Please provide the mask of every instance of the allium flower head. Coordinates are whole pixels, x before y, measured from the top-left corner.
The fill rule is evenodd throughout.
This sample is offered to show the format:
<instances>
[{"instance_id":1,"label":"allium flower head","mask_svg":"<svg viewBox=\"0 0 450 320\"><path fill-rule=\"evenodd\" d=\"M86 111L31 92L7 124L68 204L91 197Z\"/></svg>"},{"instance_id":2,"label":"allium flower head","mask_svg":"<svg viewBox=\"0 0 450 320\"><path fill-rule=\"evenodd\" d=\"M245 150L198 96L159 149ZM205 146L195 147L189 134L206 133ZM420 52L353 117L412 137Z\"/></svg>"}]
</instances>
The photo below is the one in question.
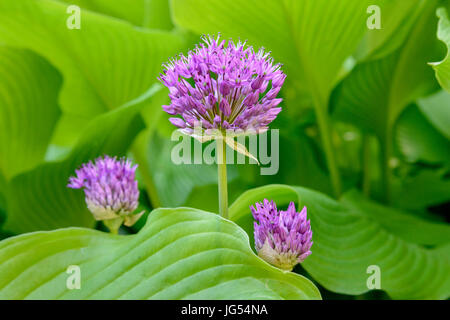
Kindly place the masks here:
<instances>
[{"instance_id":1,"label":"allium flower head","mask_svg":"<svg viewBox=\"0 0 450 320\"><path fill-rule=\"evenodd\" d=\"M309 220L307 220L307 210L305 206L299 214L296 210L295 205L292 201L286 211L278 211L275 202L265 199L263 203L256 203L255 207L251 206L251 210L256 222L254 222L254 230L255 246L259 256L266 261L284 270L292 270L295 265L304 261L311 253L310 249L312 245L312 233Z\"/></svg>"},{"instance_id":2,"label":"allium flower head","mask_svg":"<svg viewBox=\"0 0 450 320\"><path fill-rule=\"evenodd\" d=\"M177 58L164 65L165 69L159 79L170 91L171 104L162 107L168 114L181 116L170 118L171 122L185 133L191 135L195 135L194 128L200 128L206 136L219 132L242 134L247 132L258 133L266 131L269 125L276 117L281 110L278 106L282 100L276 97L281 88L286 77L280 68L281 64L274 64L270 54L261 49L256 51L245 43L221 40L219 35L216 40L210 36L201 38L205 42L200 44L186 56L182 54Z\"/></svg>"},{"instance_id":3,"label":"allium flower head","mask_svg":"<svg viewBox=\"0 0 450 320\"><path fill-rule=\"evenodd\" d=\"M88 208L97 220L122 219L120 225L124 219L126 225L131 225L135 223L143 212L137 215L132 215L138 205L139 192L137 182L135 178L135 172L137 165L133 166L130 161L124 158L117 160L115 156L114 158L107 156L96 158L95 163L89 162L82 165L80 169L76 170L76 177L70 177L68 187L76 189L84 188L86 204Z\"/></svg>"}]
</instances>

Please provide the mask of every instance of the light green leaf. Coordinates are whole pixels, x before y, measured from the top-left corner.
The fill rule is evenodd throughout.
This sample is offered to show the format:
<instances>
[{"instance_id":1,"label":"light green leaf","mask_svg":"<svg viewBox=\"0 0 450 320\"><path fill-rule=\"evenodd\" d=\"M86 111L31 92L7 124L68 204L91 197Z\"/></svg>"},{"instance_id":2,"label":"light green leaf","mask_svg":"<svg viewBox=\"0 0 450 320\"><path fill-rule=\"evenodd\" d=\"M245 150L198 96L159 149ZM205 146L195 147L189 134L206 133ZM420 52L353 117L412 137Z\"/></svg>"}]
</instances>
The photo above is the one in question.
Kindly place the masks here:
<instances>
[{"instance_id":1,"label":"light green leaf","mask_svg":"<svg viewBox=\"0 0 450 320\"><path fill-rule=\"evenodd\" d=\"M269 265L255 255L249 247L248 238L244 231L231 222L211 213L189 208L157 209L150 214L146 225L137 235L116 236L92 230L71 228L49 232L39 232L16 237L0 242L0 274L0 298L5 299L320 299L319 291L308 279L296 274L282 271ZM68 275L66 271L69 265L78 265L81 271L81 290L68 290L66 286Z\"/></svg>"},{"instance_id":2,"label":"light green leaf","mask_svg":"<svg viewBox=\"0 0 450 320\"><path fill-rule=\"evenodd\" d=\"M346 205L320 193L303 188L280 185L272 185L251 190L245 193L232 204L229 211L230 218L250 234L254 233L249 206L265 198L274 200L279 208L293 201L300 207L307 206L313 234L312 254L301 264L311 276L327 289L339 293L355 295L369 291L366 282L370 274L365 273L370 265L379 265L381 272L381 289L387 292L392 298L409 299L444 299L450 296L450 275L448 271L450 264L450 246L448 242L439 248L427 249L407 240L414 240L413 235L405 234L405 230L419 230L423 226L435 232L447 231L449 227L420 221L393 210L383 217L374 217L382 209L371 204L360 208L358 204ZM431 243L444 243L449 236L430 235L417 238L414 242ZM384 219L392 219L397 222L393 227ZM399 221L405 224L405 229L398 228Z\"/></svg>"},{"instance_id":3,"label":"light green leaf","mask_svg":"<svg viewBox=\"0 0 450 320\"><path fill-rule=\"evenodd\" d=\"M444 59L440 62L430 63L433 67L436 73L436 77L443 88L449 92L450 92L450 37L450 22L447 10L443 7L437 10L437 15L439 18L439 23L438 27L437 36L442 42L444 42L447 48L447 53Z\"/></svg>"},{"instance_id":4,"label":"light green leaf","mask_svg":"<svg viewBox=\"0 0 450 320\"><path fill-rule=\"evenodd\" d=\"M407 1L401 0L378 0L372 4L377 4L380 8L380 29L372 29L367 32L355 55L358 61L379 59L391 53L400 47L408 36L410 30L421 11L421 3L428 0L411 0ZM371 11L372 16L375 11Z\"/></svg>"},{"instance_id":5,"label":"light green leaf","mask_svg":"<svg viewBox=\"0 0 450 320\"><path fill-rule=\"evenodd\" d=\"M436 24L436 20L434 12L437 1L421 1L421 13L416 20L408 38L401 47L382 59L367 61L357 65L350 75L343 80L334 91L331 103L331 107L336 118L353 123L362 129L376 134L383 141L387 141L393 126L399 115L408 104L426 94L431 92L437 88L433 78L433 74L426 63L436 53L437 43L434 37L434 28Z\"/></svg>"},{"instance_id":6,"label":"light green leaf","mask_svg":"<svg viewBox=\"0 0 450 320\"><path fill-rule=\"evenodd\" d=\"M445 137L430 123L422 112L416 105L410 105L400 117L396 126L396 133L395 137L398 147L407 160L411 162L416 162L421 161L433 164L450 165L450 140Z\"/></svg>"},{"instance_id":7,"label":"light green leaf","mask_svg":"<svg viewBox=\"0 0 450 320\"><path fill-rule=\"evenodd\" d=\"M137 26L156 29L164 29L169 30L173 27L170 16L168 0L127 0L126 4L121 0L59 0L68 4L69 5L77 5L81 7L81 9L85 9L101 13L127 21Z\"/></svg>"},{"instance_id":8,"label":"light green leaf","mask_svg":"<svg viewBox=\"0 0 450 320\"><path fill-rule=\"evenodd\" d=\"M148 104L148 99L161 87L155 85L141 96L118 109L111 111L92 120L87 126L73 150L67 158L63 161L42 164L35 169L17 176L9 183L7 196L8 214L4 229L17 233L21 233L39 230L49 230L57 228L72 226L93 226L94 220L91 213L87 210L82 191L67 188L68 179L81 164L98 156L105 154L113 156L118 155L124 155L136 135L144 126L139 114L143 106Z\"/></svg>"},{"instance_id":9,"label":"light green leaf","mask_svg":"<svg viewBox=\"0 0 450 320\"><path fill-rule=\"evenodd\" d=\"M43 159L54 128L60 114L57 99L62 81L60 74L49 63L39 56L27 50L0 46L0 173L7 181L17 174L28 170L38 165ZM42 81L42 74L46 75L46 80Z\"/></svg>"},{"instance_id":10,"label":"light green leaf","mask_svg":"<svg viewBox=\"0 0 450 320\"><path fill-rule=\"evenodd\" d=\"M120 106L145 92L150 85L156 82L163 62L170 56L180 51L183 43L180 35L170 32L140 29L120 20L86 10L81 11L80 29L69 29L66 24L70 14L66 12L68 5L57 1L45 0L40 1L32 0L13 1L0 0L0 41L10 45L25 47L38 53L51 62L64 75L64 84L59 99L60 105L65 114L66 124L71 122L67 117L75 117L79 124L89 120L104 112ZM77 129L72 126L58 128L58 134L70 135L65 131ZM72 131L73 139L79 136Z\"/></svg>"}]
</instances>

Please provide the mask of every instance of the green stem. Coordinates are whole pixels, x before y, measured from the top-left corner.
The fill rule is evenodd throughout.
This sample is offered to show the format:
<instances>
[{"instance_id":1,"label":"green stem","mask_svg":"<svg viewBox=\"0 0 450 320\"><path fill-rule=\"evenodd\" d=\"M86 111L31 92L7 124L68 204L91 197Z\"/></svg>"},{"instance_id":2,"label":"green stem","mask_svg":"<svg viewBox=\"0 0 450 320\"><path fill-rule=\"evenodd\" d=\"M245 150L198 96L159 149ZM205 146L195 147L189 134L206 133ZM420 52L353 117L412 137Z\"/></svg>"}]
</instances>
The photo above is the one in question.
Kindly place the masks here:
<instances>
[{"instance_id":1,"label":"green stem","mask_svg":"<svg viewBox=\"0 0 450 320\"><path fill-rule=\"evenodd\" d=\"M383 199L386 204L390 204L390 193L391 177L390 160L392 149L392 145L390 142L391 137L390 132L388 132L385 139L382 139L381 144L381 157L382 165L381 163L382 177Z\"/></svg>"},{"instance_id":2,"label":"green stem","mask_svg":"<svg viewBox=\"0 0 450 320\"><path fill-rule=\"evenodd\" d=\"M226 144L224 139L216 139L217 165L218 163L218 184L219 206L219 214L224 218L228 219L228 203L227 180L226 155Z\"/></svg>"},{"instance_id":3,"label":"green stem","mask_svg":"<svg viewBox=\"0 0 450 320\"><path fill-rule=\"evenodd\" d=\"M109 229L111 234L118 234L118 231L123 222L123 218L117 218L113 219L103 220L103 222L108 229Z\"/></svg>"},{"instance_id":4,"label":"green stem","mask_svg":"<svg viewBox=\"0 0 450 320\"><path fill-rule=\"evenodd\" d=\"M371 150L370 137L367 133L363 135L362 146L362 166L363 171L362 178L362 190L366 197L370 197L370 193L371 173L370 169L371 154Z\"/></svg>"},{"instance_id":5,"label":"green stem","mask_svg":"<svg viewBox=\"0 0 450 320\"><path fill-rule=\"evenodd\" d=\"M330 120L326 111L323 104L317 99L318 95L313 95L315 98L315 103L314 103L317 120L322 143L324 150L326 158L327 166L329 171L331 182L333 187L334 195L337 199L341 194L341 183L339 170L338 168L332 141Z\"/></svg>"}]
</instances>

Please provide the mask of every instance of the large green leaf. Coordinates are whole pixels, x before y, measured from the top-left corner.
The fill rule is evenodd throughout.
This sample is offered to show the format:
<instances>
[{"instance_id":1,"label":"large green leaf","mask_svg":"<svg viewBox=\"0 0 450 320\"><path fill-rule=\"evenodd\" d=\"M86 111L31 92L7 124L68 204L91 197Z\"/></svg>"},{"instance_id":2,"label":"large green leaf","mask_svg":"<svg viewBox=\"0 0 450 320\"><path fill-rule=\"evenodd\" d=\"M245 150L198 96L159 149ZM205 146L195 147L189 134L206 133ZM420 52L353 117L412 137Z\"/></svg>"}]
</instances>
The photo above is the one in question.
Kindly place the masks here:
<instances>
[{"instance_id":1,"label":"large green leaf","mask_svg":"<svg viewBox=\"0 0 450 320\"><path fill-rule=\"evenodd\" d=\"M39 232L16 237L0 242L0 274L0 298L5 299L320 299L319 291L308 279L296 274L282 271L269 265L255 255L249 247L248 236L233 223L214 214L194 209L181 208L177 209L157 209L150 214L146 225L137 235L116 236L92 230L71 228L49 232ZM67 275L66 271L69 265L78 265L81 271L81 290L68 290L66 286Z\"/></svg>"},{"instance_id":2,"label":"large green leaf","mask_svg":"<svg viewBox=\"0 0 450 320\"><path fill-rule=\"evenodd\" d=\"M55 125L60 113L57 102L58 95L62 81L60 74L49 63L39 56L27 50L0 46L0 173L7 181L19 173L29 170L39 164L43 159ZM46 80L42 82L42 75L46 75Z\"/></svg>"},{"instance_id":3,"label":"large green leaf","mask_svg":"<svg viewBox=\"0 0 450 320\"><path fill-rule=\"evenodd\" d=\"M448 271L450 264L450 246L448 242L449 226L424 222L393 210L378 216L385 209L373 204L353 202L351 198L346 199L352 204L338 202L320 193L303 188L280 185L271 185L248 191L235 201L230 208L230 218L246 230L249 234L253 233L252 217L248 206L265 198L274 200L280 208L291 200L302 206L307 206L313 234L312 254L302 264L311 276L327 289L341 293L355 295L369 291L365 283L370 275L365 272L370 265L377 265L381 269L381 289L385 291L393 298L416 299L446 299L450 294L450 275ZM413 242L423 243L444 244L438 248L427 249ZM430 233L416 238L411 234L407 234L405 230L418 232L426 230ZM390 219L396 222L391 226ZM446 235L435 235L439 232Z\"/></svg>"},{"instance_id":4,"label":"large green leaf","mask_svg":"<svg viewBox=\"0 0 450 320\"><path fill-rule=\"evenodd\" d=\"M400 0L380 0L372 2L380 7L380 29L373 29L367 32L355 55L358 60L379 59L387 55L400 47L408 36L411 27L418 15L420 15L421 9L420 3L424 0L410 0L406 1ZM371 11L372 15L375 12Z\"/></svg>"},{"instance_id":5,"label":"large green leaf","mask_svg":"<svg viewBox=\"0 0 450 320\"><path fill-rule=\"evenodd\" d=\"M444 42L447 48L447 53L445 57L441 62L431 63L436 73L436 77L443 88L449 92L450 92L450 30L449 12L443 7L438 9L437 14L440 20L439 21L438 30L437 34L438 38Z\"/></svg>"},{"instance_id":6,"label":"large green leaf","mask_svg":"<svg viewBox=\"0 0 450 320\"><path fill-rule=\"evenodd\" d=\"M173 27L170 16L168 0L128 0L125 5L123 0L59 0L68 4L69 5L77 5L84 9L90 10L128 21L137 26L156 29L165 29L169 30Z\"/></svg>"},{"instance_id":7,"label":"large green leaf","mask_svg":"<svg viewBox=\"0 0 450 320\"><path fill-rule=\"evenodd\" d=\"M95 116L122 105L141 94L156 81L163 62L170 56L178 52L183 43L180 35L170 32L136 28L126 22L87 10L81 10L81 29L69 29L66 24L70 14L66 12L68 5L57 1L45 0L40 1L32 0L13 1L0 0L0 41L11 45L25 47L39 53L54 65L64 75L64 84L59 99L61 107L64 112L65 125L59 125L57 135L72 135L72 141L77 137L77 129ZM75 126L71 125L73 117L77 121Z\"/></svg>"},{"instance_id":8,"label":"large green leaf","mask_svg":"<svg viewBox=\"0 0 450 320\"><path fill-rule=\"evenodd\" d=\"M354 124L366 133L372 133L376 135L381 143L382 179L385 200L390 202L391 194L390 188L391 172L390 162L393 154L393 134L394 126L399 116L408 105L417 99L439 89L431 68L426 64L440 53L439 43L435 37L435 29L437 22L435 10L439 0L420 1L419 12L404 43L397 49L388 55L376 60L367 60L357 65L340 83L333 92L330 102L330 107L335 118Z\"/></svg>"},{"instance_id":9,"label":"large green leaf","mask_svg":"<svg viewBox=\"0 0 450 320\"><path fill-rule=\"evenodd\" d=\"M427 63L436 54L437 42L434 36L436 21L434 12L437 0L421 2L421 15L418 16L407 40L400 48L383 58L364 62L356 66L354 70L338 85L333 94L331 107L336 117L342 120L350 122L367 131L374 133L383 141L388 139L393 126L399 115L409 103L437 88L433 80L434 76Z\"/></svg>"},{"instance_id":10,"label":"large green leaf","mask_svg":"<svg viewBox=\"0 0 450 320\"><path fill-rule=\"evenodd\" d=\"M103 154L116 155L124 155L136 135L144 126L139 114L140 110L147 104L149 98L161 87L154 85L145 94L130 102L122 107L95 118L88 125L73 150L66 159L58 162L51 162L43 164L32 170L19 175L13 178L8 187L7 199L8 209L7 219L4 228L9 231L20 233L41 230L47 230L71 226L93 226L94 221L84 202L82 191L67 188L68 179L81 164Z\"/></svg>"}]
</instances>

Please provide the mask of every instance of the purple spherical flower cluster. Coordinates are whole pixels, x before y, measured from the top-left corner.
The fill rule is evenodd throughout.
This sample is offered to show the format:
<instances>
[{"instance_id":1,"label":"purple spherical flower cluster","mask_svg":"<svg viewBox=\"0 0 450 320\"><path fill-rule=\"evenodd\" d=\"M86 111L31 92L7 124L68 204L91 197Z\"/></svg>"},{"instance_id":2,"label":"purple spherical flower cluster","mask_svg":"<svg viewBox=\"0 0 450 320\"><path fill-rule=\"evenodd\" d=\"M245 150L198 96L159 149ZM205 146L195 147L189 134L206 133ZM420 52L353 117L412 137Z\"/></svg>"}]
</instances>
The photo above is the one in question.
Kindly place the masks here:
<instances>
[{"instance_id":1,"label":"purple spherical flower cluster","mask_svg":"<svg viewBox=\"0 0 450 320\"><path fill-rule=\"evenodd\" d=\"M186 56L182 55L164 65L165 70L159 79L170 91L171 104L162 107L168 114L182 116L170 118L171 122L187 134L193 134L195 128L201 128L206 135L219 131L260 133L268 129L268 124L272 122L281 110L278 106L282 100L277 97L286 77L282 71L280 64L274 64L270 54L261 49L255 53L254 48L243 43L221 40L219 35L216 40L210 36L201 38L205 42L199 45Z\"/></svg>"},{"instance_id":2,"label":"purple spherical flower cluster","mask_svg":"<svg viewBox=\"0 0 450 320\"><path fill-rule=\"evenodd\" d=\"M275 202L265 199L263 203L256 203L255 207L251 206L251 210L256 222L254 222L254 230L255 246L259 256L268 262L284 270L292 270L295 265L304 261L311 253L310 249L312 245L312 233L309 220L307 220L307 210L305 206L299 214L296 210L295 205L292 201L286 211L278 211Z\"/></svg>"},{"instance_id":3,"label":"purple spherical flower cluster","mask_svg":"<svg viewBox=\"0 0 450 320\"><path fill-rule=\"evenodd\" d=\"M90 162L82 165L80 169L76 170L76 177L70 177L68 187L76 189L84 188L85 197L87 206L97 220L103 220L114 219L127 216L136 210L138 203L139 194L138 185L135 176L135 172L137 165L133 166L129 160L123 158L118 161L115 156L114 158L107 156L97 158L94 163Z\"/></svg>"}]
</instances>

